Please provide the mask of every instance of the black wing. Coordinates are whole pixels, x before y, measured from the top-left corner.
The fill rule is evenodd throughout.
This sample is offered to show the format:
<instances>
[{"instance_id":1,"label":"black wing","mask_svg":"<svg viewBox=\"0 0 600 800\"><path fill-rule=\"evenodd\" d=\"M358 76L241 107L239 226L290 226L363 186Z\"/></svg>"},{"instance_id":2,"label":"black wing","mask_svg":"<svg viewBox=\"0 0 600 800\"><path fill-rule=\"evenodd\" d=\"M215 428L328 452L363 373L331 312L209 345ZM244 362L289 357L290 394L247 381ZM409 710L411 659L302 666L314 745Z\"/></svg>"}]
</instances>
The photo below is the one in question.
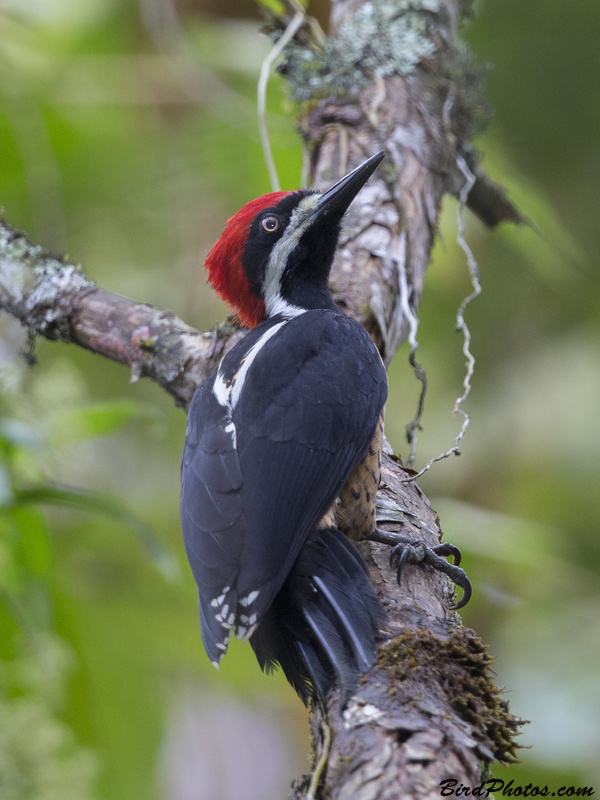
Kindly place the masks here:
<instances>
[{"instance_id":1,"label":"black wing","mask_svg":"<svg viewBox=\"0 0 600 800\"><path fill-rule=\"evenodd\" d=\"M371 441L387 395L387 381L381 360L367 333L360 325L340 314L328 311L310 311L290 320L274 318L257 327L224 358L220 366L197 390L189 410L182 470L182 524L187 551L199 591L203 640L213 662L223 656L231 630L237 628L238 637L248 637L274 600L309 534L332 504L353 468L361 461Z\"/></svg>"}]
</instances>

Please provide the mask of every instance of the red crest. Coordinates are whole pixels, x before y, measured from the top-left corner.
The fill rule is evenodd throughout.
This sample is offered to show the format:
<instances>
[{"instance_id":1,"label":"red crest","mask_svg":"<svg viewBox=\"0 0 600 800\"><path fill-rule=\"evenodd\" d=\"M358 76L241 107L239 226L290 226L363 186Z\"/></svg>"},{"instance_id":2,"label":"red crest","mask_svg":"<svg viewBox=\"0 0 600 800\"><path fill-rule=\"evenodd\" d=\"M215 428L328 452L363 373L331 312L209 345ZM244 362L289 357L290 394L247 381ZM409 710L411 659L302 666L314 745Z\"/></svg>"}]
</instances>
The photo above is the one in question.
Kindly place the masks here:
<instances>
[{"instance_id":1,"label":"red crest","mask_svg":"<svg viewBox=\"0 0 600 800\"><path fill-rule=\"evenodd\" d=\"M236 214L227 221L224 232L212 248L205 260L205 268L208 274L208 281L223 300L234 309L242 324L252 328L263 320L266 312L264 300L252 292L242 266L242 256L252 220L261 211L271 206L275 206L284 197L291 193L279 191L267 194L249 202Z\"/></svg>"}]
</instances>

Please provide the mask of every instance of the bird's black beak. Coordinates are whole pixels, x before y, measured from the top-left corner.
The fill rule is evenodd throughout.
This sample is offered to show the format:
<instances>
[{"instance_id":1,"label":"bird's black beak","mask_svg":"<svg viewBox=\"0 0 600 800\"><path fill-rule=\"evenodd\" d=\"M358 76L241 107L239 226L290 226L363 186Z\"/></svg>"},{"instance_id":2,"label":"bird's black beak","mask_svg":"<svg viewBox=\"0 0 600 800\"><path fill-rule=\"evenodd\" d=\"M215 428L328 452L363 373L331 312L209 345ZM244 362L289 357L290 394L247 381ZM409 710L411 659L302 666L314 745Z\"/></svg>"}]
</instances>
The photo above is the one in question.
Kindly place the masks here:
<instances>
[{"instance_id":1,"label":"bird's black beak","mask_svg":"<svg viewBox=\"0 0 600 800\"><path fill-rule=\"evenodd\" d=\"M372 175L385 156L385 151L380 151L364 162L340 180L322 195L312 214L313 221L328 219L332 221L340 221L353 200Z\"/></svg>"}]
</instances>

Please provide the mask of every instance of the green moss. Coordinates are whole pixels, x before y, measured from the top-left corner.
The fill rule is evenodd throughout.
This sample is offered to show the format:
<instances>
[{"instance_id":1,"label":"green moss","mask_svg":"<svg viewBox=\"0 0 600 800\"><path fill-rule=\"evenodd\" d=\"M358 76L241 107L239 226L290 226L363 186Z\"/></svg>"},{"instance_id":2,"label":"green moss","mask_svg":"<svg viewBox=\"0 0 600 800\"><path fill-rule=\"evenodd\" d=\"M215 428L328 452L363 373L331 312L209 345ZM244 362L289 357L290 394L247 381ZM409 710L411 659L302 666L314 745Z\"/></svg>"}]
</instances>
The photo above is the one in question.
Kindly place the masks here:
<instances>
[{"instance_id":1,"label":"green moss","mask_svg":"<svg viewBox=\"0 0 600 800\"><path fill-rule=\"evenodd\" d=\"M400 684L410 684L410 694L417 706L436 696L452 708L472 729L473 736L492 757L501 762L515 762L518 748L515 738L522 722L512 715L501 691L496 686L491 673L493 661L485 646L471 629L459 628L442 638L427 630L407 631L394 639L390 646L382 650L379 665L391 673L392 694L396 694Z\"/></svg>"},{"instance_id":2,"label":"green moss","mask_svg":"<svg viewBox=\"0 0 600 800\"><path fill-rule=\"evenodd\" d=\"M374 79L384 79L394 75L405 76L414 72L418 65L433 62L430 69L424 69L420 92L437 94L445 108L450 135L465 146L483 130L492 113L491 106L484 100L484 83L491 66L479 64L470 47L457 36L448 42L443 38L450 24L444 4L439 0L373 0L360 6L353 18L341 25L322 45L313 39L291 42L284 50L284 62L280 69L286 79L293 99L303 104L303 115L308 115L315 103L323 99L348 104L355 102L365 86ZM460 10L461 18L469 16L471 0L463 0ZM281 29L271 32L275 40L281 35Z\"/></svg>"},{"instance_id":3,"label":"green moss","mask_svg":"<svg viewBox=\"0 0 600 800\"><path fill-rule=\"evenodd\" d=\"M353 18L340 26L333 36L328 37L322 48L303 46L295 42L285 49L286 62L283 71L290 86L294 99L305 102L324 97L334 98L351 98L356 96L367 82L375 76L380 78L411 73L422 59L432 57L437 49L433 39L436 27L436 15L441 9L441 0L375 0L361 6Z\"/></svg>"}]
</instances>

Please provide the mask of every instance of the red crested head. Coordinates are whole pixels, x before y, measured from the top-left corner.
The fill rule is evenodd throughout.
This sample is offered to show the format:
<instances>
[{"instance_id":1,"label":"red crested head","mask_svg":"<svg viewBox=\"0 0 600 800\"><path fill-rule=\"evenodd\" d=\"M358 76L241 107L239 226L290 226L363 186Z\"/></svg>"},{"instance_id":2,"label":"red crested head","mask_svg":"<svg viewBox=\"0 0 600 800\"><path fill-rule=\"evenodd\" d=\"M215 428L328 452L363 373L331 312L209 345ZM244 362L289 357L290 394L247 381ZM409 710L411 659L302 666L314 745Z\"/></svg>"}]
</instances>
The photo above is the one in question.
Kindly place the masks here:
<instances>
[{"instance_id":1,"label":"red crested head","mask_svg":"<svg viewBox=\"0 0 600 800\"><path fill-rule=\"evenodd\" d=\"M206 257L205 264L209 282L222 299L234 309L242 324L254 328L266 317L265 301L252 291L242 265L242 257L252 221L259 212L271 206L276 206L281 199L291 193L279 191L267 194L249 202L236 214L227 220L225 230Z\"/></svg>"}]
</instances>

